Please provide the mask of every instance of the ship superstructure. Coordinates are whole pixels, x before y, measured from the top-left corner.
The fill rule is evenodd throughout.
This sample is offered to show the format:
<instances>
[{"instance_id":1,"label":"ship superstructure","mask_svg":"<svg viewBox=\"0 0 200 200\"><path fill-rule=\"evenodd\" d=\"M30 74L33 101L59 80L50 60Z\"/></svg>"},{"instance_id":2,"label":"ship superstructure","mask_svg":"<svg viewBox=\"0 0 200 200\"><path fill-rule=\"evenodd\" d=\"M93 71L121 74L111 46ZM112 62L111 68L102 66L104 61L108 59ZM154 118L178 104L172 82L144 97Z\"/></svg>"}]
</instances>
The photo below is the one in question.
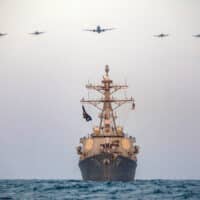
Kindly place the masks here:
<instances>
[{"instance_id":1,"label":"ship superstructure","mask_svg":"<svg viewBox=\"0 0 200 200\"><path fill-rule=\"evenodd\" d=\"M122 85L118 85L113 83L109 76L109 68L107 65L105 68L105 74L102 81L100 85L87 84L85 88L94 90L98 92L102 95L100 99L86 99L82 98L81 101L82 104L89 104L94 106L100 111L99 116L100 120L99 125L94 127L92 132L89 136L81 138L80 141L81 145L77 147L77 152L80 156L79 165L83 179L85 180L104 181L129 181L134 180L137 163L137 158L136 156L139 151L139 147L135 144L136 142L135 137L129 136L126 135L123 130L123 127L116 124L116 120L117 116L114 111L121 106L126 103L132 103L132 109L136 108L135 107L135 100L131 97L132 98L117 99L112 95L119 90L129 88L126 84Z\"/></svg>"}]
</instances>

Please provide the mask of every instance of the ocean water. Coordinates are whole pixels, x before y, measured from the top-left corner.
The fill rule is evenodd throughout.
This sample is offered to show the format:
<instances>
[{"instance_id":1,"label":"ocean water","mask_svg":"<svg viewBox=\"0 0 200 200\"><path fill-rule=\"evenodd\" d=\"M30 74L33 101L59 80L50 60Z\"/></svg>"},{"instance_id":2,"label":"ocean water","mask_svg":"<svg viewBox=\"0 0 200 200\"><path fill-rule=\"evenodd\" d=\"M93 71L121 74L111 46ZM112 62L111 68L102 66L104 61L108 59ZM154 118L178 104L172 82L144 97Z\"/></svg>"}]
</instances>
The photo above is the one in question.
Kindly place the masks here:
<instances>
[{"instance_id":1,"label":"ocean water","mask_svg":"<svg viewBox=\"0 0 200 200\"><path fill-rule=\"evenodd\" d=\"M187 199L192 200L200 200L200 180L183 180L179 181L169 180L137 180L133 182L99 182L72 180L0 180L0 200L41 200L45 199L52 200L76 200L83 199L102 200L117 199L124 200L128 199L139 200L183 200Z\"/></svg>"}]
</instances>

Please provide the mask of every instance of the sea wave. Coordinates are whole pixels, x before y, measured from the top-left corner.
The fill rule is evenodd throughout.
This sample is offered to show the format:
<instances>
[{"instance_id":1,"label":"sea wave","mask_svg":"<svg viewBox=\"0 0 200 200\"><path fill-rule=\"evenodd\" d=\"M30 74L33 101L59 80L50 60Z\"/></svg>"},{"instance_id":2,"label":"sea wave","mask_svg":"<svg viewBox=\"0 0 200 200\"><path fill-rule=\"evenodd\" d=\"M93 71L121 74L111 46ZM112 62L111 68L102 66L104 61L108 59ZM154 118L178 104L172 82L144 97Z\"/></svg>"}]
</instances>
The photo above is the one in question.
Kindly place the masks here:
<instances>
[{"instance_id":1,"label":"sea wave","mask_svg":"<svg viewBox=\"0 0 200 200\"><path fill-rule=\"evenodd\" d=\"M138 180L131 182L95 182L91 181L69 180L0 180L0 200L42 200L46 199L59 200L75 200L86 199L88 200L93 199L97 200L108 199L117 199L152 200L186 200L184 199L193 200L200 200L200 181L198 180Z\"/></svg>"}]
</instances>

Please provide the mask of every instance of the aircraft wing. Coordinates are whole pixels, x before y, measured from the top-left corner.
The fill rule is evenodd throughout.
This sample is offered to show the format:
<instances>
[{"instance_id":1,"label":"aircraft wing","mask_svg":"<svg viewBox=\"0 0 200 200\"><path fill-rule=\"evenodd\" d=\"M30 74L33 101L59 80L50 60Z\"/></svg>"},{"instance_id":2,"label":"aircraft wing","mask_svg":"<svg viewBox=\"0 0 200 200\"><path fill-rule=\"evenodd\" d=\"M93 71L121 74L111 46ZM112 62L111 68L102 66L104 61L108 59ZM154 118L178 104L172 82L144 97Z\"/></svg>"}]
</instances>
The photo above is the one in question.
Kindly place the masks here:
<instances>
[{"instance_id":1,"label":"aircraft wing","mask_svg":"<svg viewBox=\"0 0 200 200\"><path fill-rule=\"evenodd\" d=\"M44 32L39 32L35 34L44 34L46 32L42 31Z\"/></svg>"},{"instance_id":2,"label":"aircraft wing","mask_svg":"<svg viewBox=\"0 0 200 200\"><path fill-rule=\"evenodd\" d=\"M158 35L154 35L154 37L163 37L159 35Z\"/></svg>"},{"instance_id":3,"label":"aircraft wing","mask_svg":"<svg viewBox=\"0 0 200 200\"><path fill-rule=\"evenodd\" d=\"M6 36L8 34L6 33L0 33L0 36Z\"/></svg>"},{"instance_id":4,"label":"aircraft wing","mask_svg":"<svg viewBox=\"0 0 200 200\"><path fill-rule=\"evenodd\" d=\"M32 32L34 33L27 33L31 35L36 35L38 33Z\"/></svg>"},{"instance_id":5,"label":"aircraft wing","mask_svg":"<svg viewBox=\"0 0 200 200\"><path fill-rule=\"evenodd\" d=\"M104 32L105 31L115 30L114 29L116 28L104 28L106 29L102 29L100 30Z\"/></svg>"},{"instance_id":6,"label":"aircraft wing","mask_svg":"<svg viewBox=\"0 0 200 200\"><path fill-rule=\"evenodd\" d=\"M95 32L97 31L94 29L84 29L84 31L88 31Z\"/></svg>"},{"instance_id":7,"label":"aircraft wing","mask_svg":"<svg viewBox=\"0 0 200 200\"><path fill-rule=\"evenodd\" d=\"M168 34L161 34L157 35L154 35L154 37L168 37L170 35Z\"/></svg>"},{"instance_id":8,"label":"aircraft wing","mask_svg":"<svg viewBox=\"0 0 200 200\"><path fill-rule=\"evenodd\" d=\"M45 33L46 32L31 32L33 33L28 33L32 35L37 35Z\"/></svg>"}]
</instances>

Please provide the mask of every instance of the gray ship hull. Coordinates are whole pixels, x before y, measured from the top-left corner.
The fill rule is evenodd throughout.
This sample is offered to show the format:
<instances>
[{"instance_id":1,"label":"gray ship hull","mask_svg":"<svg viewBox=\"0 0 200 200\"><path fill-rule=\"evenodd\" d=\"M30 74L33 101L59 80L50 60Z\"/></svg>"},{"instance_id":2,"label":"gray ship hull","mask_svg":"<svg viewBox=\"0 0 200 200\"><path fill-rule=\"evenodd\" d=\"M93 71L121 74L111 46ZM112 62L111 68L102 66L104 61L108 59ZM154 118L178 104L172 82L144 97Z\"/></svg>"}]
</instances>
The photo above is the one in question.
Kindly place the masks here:
<instances>
[{"instance_id":1,"label":"gray ship hull","mask_svg":"<svg viewBox=\"0 0 200 200\"><path fill-rule=\"evenodd\" d=\"M130 181L134 180L135 176L136 166L137 168L137 162L126 157L122 156L117 156L117 158L113 159L112 154L107 153L103 153L90 157L86 158L83 160L79 161L79 165L83 179L83 180L102 181Z\"/></svg>"}]
</instances>

